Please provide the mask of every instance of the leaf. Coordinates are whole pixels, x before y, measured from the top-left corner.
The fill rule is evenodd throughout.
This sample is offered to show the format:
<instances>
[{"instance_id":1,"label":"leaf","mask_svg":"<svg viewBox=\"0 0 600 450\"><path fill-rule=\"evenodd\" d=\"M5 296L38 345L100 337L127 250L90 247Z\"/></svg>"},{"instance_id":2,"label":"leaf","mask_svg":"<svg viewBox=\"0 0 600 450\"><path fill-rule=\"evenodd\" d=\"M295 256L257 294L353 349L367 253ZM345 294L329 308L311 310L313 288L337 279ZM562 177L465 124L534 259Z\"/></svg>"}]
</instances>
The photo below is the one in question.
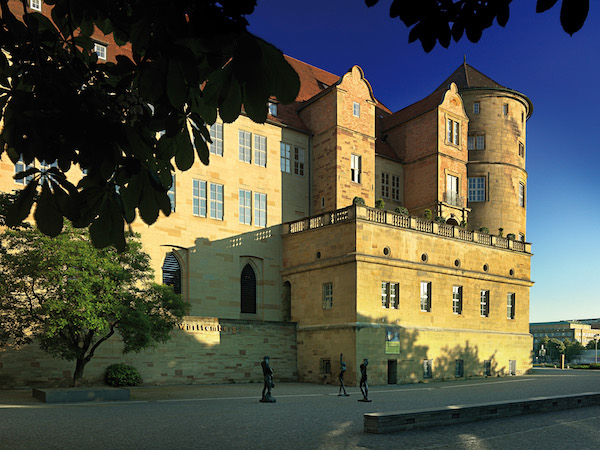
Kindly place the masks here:
<instances>
[{"instance_id":1,"label":"leaf","mask_svg":"<svg viewBox=\"0 0 600 450\"><path fill-rule=\"evenodd\" d=\"M34 174L39 172L39 169L38 169L34 167L31 167L24 171L16 173L13 177L15 180L19 180L30 176Z\"/></svg>"},{"instance_id":2,"label":"leaf","mask_svg":"<svg viewBox=\"0 0 600 450\"><path fill-rule=\"evenodd\" d=\"M156 190L150 181L147 172L142 174L141 173L142 181L142 192L138 207L139 212L142 219L146 224L150 225L154 223L158 217L159 210L155 195Z\"/></svg>"},{"instance_id":3,"label":"leaf","mask_svg":"<svg viewBox=\"0 0 600 450\"><path fill-rule=\"evenodd\" d=\"M209 163L209 150L205 140L203 136L200 131L194 127L192 127L193 134L194 138L194 145L199 158L203 164L208 165Z\"/></svg>"},{"instance_id":4,"label":"leaf","mask_svg":"<svg viewBox=\"0 0 600 450\"><path fill-rule=\"evenodd\" d=\"M367 7L371 7L377 4L379 0L365 0L365 5L366 3Z\"/></svg>"},{"instance_id":5,"label":"leaf","mask_svg":"<svg viewBox=\"0 0 600 450\"><path fill-rule=\"evenodd\" d=\"M174 140L176 145L175 162L179 170L185 171L192 167L194 160L194 149L187 129L185 129L178 134Z\"/></svg>"},{"instance_id":6,"label":"leaf","mask_svg":"<svg viewBox=\"0 0 600 450\"><path fill-rule=\"evenodd\" d=\"M37 191L39 180L36 178L29 182L29 184L21 191L13 204L7 207L6 212L6 225L10 227L17 227L29 216Z\"/></svg>"},{"instance_id":7,"label":"leaf","mask_svg":"<svg viewBox=\"0 0 600 450\"><path fill-rule=\"evenodd\" d=\"M536 6L536 13L541 13L546 11L553 7L557 2L559 0L538 0Z\"/></svg>"},{"instance_id":8,"label":"leaf","mask_svg":"<svg viewBox=\"0 0 600 450\"><path fill-rule=\"evenodd\" d=\"M499 8L497 18L497 22L501 27L505 27L509 19L510 15L510 9L509 4L504 4Z\"/></svg>"},{"instance_id":9,"label":"leaf","mask_svg":"<svg viewBox=\"0 0 600 450\"><path fill-rule=\"evenodd\" d=\"M51 237L56 237L62 231L63 225L63 217L58 208L50 188L48 181L43 181L41 194L37 201L37 205L34 214L34 219L39 230L44 234Z\"/></svg>"},{"instance_id":10,"label":"leaf","mask_svg":"<svg viewBox=\"0 0 600 450\"><path fill-rule=\"evenodd\" d=\"M118 252L124 252L126 248L124 233L123 219L118 212L118 208L115 208L116 205L107 202L106 206L98 217L94 221L89 228L90 236L95 248L103 248L114 245Z\"/></svg>"},{"instance_id":11,"label":"leaf","mask_svg":"<svg viewBox=\"0 0 600 450\"><path fill-rule=\"evenodd\" d=\"M561 24L565 32L571 35L580 30L586 20L589 10L589 0L563 0L560 16Z\"/></svg>"},{"instance_id":12,"label":"leaf","mask_svg":"<svg viewBox=\"0 0 600 450\"><path fill-rule=\"evenodd\" d=\"M188 90L185 78L184 78L182 73L176 60L170 59L167 77L167 95L171 105L177 109L181 109L186 101Z\"/></svg>"},{"instance_id":13,"label":"leaf","mask_svg":"<svg viewBox=\"0 0 600 450\"><path fill-rule=\"evenodd\" d=\"M223 85L219 102L219 113L222 119L226 123L231 123L235 121L241 112L242 100L242 96L241 87L236 79L230 76Z\"/></svg>"}]
</instances>

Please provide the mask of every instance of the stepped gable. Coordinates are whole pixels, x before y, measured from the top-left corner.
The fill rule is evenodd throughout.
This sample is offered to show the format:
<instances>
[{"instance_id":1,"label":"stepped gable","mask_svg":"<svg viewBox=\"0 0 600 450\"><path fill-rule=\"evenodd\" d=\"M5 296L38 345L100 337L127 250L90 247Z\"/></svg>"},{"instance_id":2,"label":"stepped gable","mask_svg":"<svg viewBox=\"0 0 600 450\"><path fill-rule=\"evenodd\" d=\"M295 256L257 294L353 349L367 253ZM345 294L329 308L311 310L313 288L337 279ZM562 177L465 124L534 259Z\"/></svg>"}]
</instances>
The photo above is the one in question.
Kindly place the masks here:
<instances>
[{"instance_id":1,"label":"stepped gable","mask_svg":"<svg viewBox=\"0 0 600 450\"><path fill-rule=\"evenodd\" d=\"M498 83L471 66L465 62L464 62L434 91L446 90L452 82L456 83L460 91L461 89L476 88L496 88L507 89L506 87Z\"/></svg>"}]
</instances>

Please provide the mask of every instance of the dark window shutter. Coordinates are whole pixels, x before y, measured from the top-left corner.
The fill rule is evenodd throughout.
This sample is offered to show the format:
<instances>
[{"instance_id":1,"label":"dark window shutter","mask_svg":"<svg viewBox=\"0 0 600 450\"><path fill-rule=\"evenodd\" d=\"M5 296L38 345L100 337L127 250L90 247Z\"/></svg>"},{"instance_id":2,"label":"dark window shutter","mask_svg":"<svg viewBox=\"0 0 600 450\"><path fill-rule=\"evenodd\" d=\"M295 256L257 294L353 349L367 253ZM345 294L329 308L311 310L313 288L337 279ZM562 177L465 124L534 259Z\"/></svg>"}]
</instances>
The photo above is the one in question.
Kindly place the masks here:
<instances>
[{"instance_id":1,"label":"dark window shutter","mask_svg":"<svg viewBox=\"0 0 600 450\"><path fill-rule=\"evenodd\" d=\"M181 295L181 269L179 263L177 259L173 253L169 253L165 258L162 268L163 276L163 284L166 285L173 286L174 292Z\"/></svg>"},{"instance_id":2,"label":"dark window shutter","mask_svg":"<svg viewBox=\"0 0 600 450\"><path fill-rule=\"evenodd\" d=\"M247 264L242 271L241 278L241 313L245 313L256 314L256 276L254 271L250 264Z\"/></svg>"}]
</instances>

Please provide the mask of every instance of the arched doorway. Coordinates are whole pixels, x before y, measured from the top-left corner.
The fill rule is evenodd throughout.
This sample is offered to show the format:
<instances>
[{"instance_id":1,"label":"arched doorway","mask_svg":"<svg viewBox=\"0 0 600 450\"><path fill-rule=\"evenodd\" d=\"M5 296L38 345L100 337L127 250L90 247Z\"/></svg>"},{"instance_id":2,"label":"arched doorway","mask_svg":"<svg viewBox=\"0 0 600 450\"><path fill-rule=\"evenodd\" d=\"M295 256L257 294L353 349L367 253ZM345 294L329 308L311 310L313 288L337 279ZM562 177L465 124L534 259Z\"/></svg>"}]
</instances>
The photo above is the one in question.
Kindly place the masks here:
<instances>
[{"instance_id":1,"label":"arched doorway","mask_svg":"<svg viewBox=\"0 0 600 450\"><path fill-rule=\"evenodd\" d=\"M256 278L255 271L249 263L244 266L241 275L240 285L241 299L241 313L256 314Z\"/></svg>"}]
</instances>

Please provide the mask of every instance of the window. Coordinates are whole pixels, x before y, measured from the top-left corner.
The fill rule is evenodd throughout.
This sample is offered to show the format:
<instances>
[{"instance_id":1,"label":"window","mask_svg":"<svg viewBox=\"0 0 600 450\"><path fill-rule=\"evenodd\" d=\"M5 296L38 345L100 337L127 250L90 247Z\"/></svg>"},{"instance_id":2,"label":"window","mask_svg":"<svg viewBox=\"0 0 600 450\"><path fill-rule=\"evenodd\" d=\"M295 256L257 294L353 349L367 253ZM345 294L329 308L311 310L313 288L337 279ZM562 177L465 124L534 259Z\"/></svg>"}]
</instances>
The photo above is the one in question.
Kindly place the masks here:
<instances>
[{"instance_id":1,"label":"window","mask_svg":"<svg viewBox=\"0 0 600 450\"><path fill-rule=\"evenodd\" d=\"M483 317L489 317L489 290L481 290L480 297L480 315Z\"/></svg>"},{"instance_id":2,"label":"window","mask_svg":"<svg viewBox=\"0 0 600 450\"><path fill-rule=\"evenodd\" d=\"M460 145L460 123L450 119L447 119L447 142L456 145Z\"/></svg>"},{"instance_id":3,"label":"window","mask_svg":"<svg viewBox=\"0 0 600 450\"><path fill-rule=\"evenodd\" d=\"M197 216L206 217L206 200L207 202L206 193L206 181L195 179L193 179L193 190L192 197L193 203L193 215Z\"/></svg>"},{"instance_id":4,"label":"window","mask_svg":"<svg viewBox=\"0 0 600 450\"><path fill-rule=\"evenodd\" d=\"M278 112L278 107L277 103L269 102L268 105L268 110L269 114L275 117L277 116Z\"/></svg>"},{"instance_id":5,"label":"window","mask_svg":"<svg viewBox=\"0 0 600 450\"><path fill-rule=\"evenodd\" d=\"M521 242L525 242L525 234L521 233L519 233L519 239Z\"/></svg>"},{"instance_id":6,"label":"window","mask_svg":"<svg viewBox=\"0 0 600 450\"><path fill-rule=\"evenodd\" d=\"M433 363L433 359L427 359L423 361L423 378L432 378Z\"/></svg>"},{"instance_id":7,"label":"window","mask_svg":"<svg viewBox=\"0 0 600 450\"><path fill-rule=\"evenodd\" d=\"M458 378L464 377L464 360L460 359L456 359L455 362L455 377Z\"/></svg>"},{"instance_id":8,"label":"window","mask_svg":"<svg viewBox=\"0 0 600 450\"><path fill-rule=\"evenodd\" d=\"M266 142L266 138L267 137L255 134L254 145L254 163L259 166L266 167L266 158L267 154L266 151L267 147Z\"/></svg>"},{"instance_id":9,"label":"window","mask_svg":"<svg viewBox=\"0 0 600 450\"><path fill-rule=\"evenodd\" d=\"M260 193L255 193L254 200L254 214L255 220L254 225L261 227L266 227L266 213L267 215L266 206L266 201L267 195Z\"/></svg>"},{"instance_id":10,"label":"window","mask_svg":"<svg viewBox=\"0 0 600 450\"><path fill-rule=\"evenodd\" d=\"M175 293L177 294L181 294L181 268L178 260L172 252L167 254L164 260L162 268L163 278L162 276L162 281L164 285L172 286Z\"/></svg>"},{"instance_id":11,"label":"window","mask_svg":"<svg viewBox=\"0 0 600 450\"><path fill-rule=\"evenodd\" d=\"M351 178L352 182L359 183L361 182L361 156L353 154L351 156Z\"/></svg>"},{"instance_id":12,"label":"window","mask_svg":"<svg viewBox=\"0 0 600 450\"><path fill-rule=\"evenodd\" d=\"M399 201L400 199L400 177L393 175L392 176L392 200Z\"/></svg>"},{"instance_id":13,"label":"window","mask_svg":"<svg viewBox=\"0 0 600 450\"><path fill-rule=\"evenodd\" d=\"M39 11L41 12L42 10L42 1L40 0L30 0L29 5L32 10Z\"/></svg>"},{"instance_id":14,"label":"window","mask_svg":"<svg viewBox=\"0 0 600 450\"><path fill-rule=\"evenodd\" d=\"M353 102L353 115L356 117L360 117L360 104L357 102Z\"/></svg>"},{"instance_id":15,"label":"window","mask_svg":"<svg viewBox=\"0 0 600 450\"><path fill-rule=\"evenodd\" d=\"M519 206L524 207L525 207L525 186L523 183L519 183Z\"/></svg>"},{"instance_id":16,"label":"window","mask_svg":"<svg viewBox=\"0 0 600 450\"><path fill-rule=\"evenodd\" d=\"M27 171L29 169L34 167L33 163L31 164L25 165L22 159L22 157L15 165L14 170L15 174L16 174ZM21 185L25 185L29 183L32 179L34 177L30 175L24 178L19 179L15 179L15 183Z\"/></svg>"},{"instance_id":17,"label":"window","mask_svg":"<svg viewBox=\"0 0 600 450\"><path fill-rule=\"evenodd\" d=\"M431 312L431 282L420 282L420 301L421 311L426 312Z\"/></svg>"},{"instance_id":18,"label":"window","mask_svg":"<svg viewBox=\"0 0 600 450\"><path fill-rule=\"evenodd\" d=\"M382 282L381 287L381 295L382 307L384 308L399 309L399 283Z\"/></svg>"},{"instance_id":19,"label":"window","mask_svg":"<svg viewBox=\"0 0 600 450\"><path fill-rule=\"evenodd\" d=\"M485 136L483 135L470 135L472 136L468 136L468 144L467 146L468 150L481 150L485 149Z\"/></svg>"},{"instance_id":20,"label":"window","mask_svg":"<svg viewBox=\"0 0 600 450\"><path fill-rule=\"evenodd\" d=\"M322 308L325 309L332 309L333 293L333 287L332 283L325 283L322 287Z\"/></svg>"},{"instance_id":21,"label":"window","mask_svg":"<svg viewBox=\"0 0 600 450\"><path fill-rule=\"evenodd\" d=\"M240 300L240 313L256 314L256 276L254 270L249 263L244 266L241 274L240 283L240 291L241 295Z\"/></svg>"},{"instance_id":22,"label":"window","mask_svg":"<svg viewBox=\"0 0 600 450\"><path fill-rule=\"evenodd\" d=\"M291 145L282 142L280 143L281 157L281 171L286 173L290 173L291 165Z\"/></svg>"},{"instance_id":23,"label":"window","mask_svg":"<svg viewBox=\"0 0 600 450\"><path fill-rule=\"evenodd\" d=\"M453 286L452 302L453 312L454 314L458 314L458 315L462 314L462 290L463 290L462 286Z\"/></svg>"},{"instance_id":24,"label":"window","mask_svg":"<svg viewBox=\"0 0 600 450\"><path fill-rule=\"evenodd\" d=\"M522 125L524 125L525 119L524 112L522 112L521 115L521 119Z\"/></svg>"},{"instance_id":25,"label":"window","mask_svg":"<svg viewBox=\"0 0 600 450\"><path fill-rule=\"evenodd\" d=\"M294 149L294 174L302 176L304 176L304 149L296 147Z\"/></svg>"},{"instance_id":26,"label":"window","mask_svg":"<svg viewBox=\"0 0 600 450\"><path fill-rule=\"evenodd\" d=\"M175 195L176 191L176 187L175 176L176 175L172 174L172 182L167 194L169 198L171 207L171 211L173 212L175 211L176 201L176 197Z\"/></svg>"},{"instance_id":27,"label":"window","mask_svg":"<svg viewBox=\"0 0 600 450\"><path fill-rule=\"evenodd\" d=\"M389 174L382 172L381 177L381 196L384 198L389 198Z\"/></svg>"},{"instance_id":28,"label":"window","mask_svg":"<svg viewBox=\"0 0 600 450\"><path fill-rule=\"evenodd\" d=\"M247 225L251 225L251 195L252 195L251 191L239 189L239 222Z\"/></svg>"},{"instance_id":29,"label":"window","mask_svg":"<svg viewBox=\"0 0 600 450\"><path fill-rule=\"evenodd\" d=\"M506 102L504 105L503 103L503 114L504 116L508 116L509 110L509 106Z\"/></svg>"},{"instance_id":30,"label":"window","mask_svg":"<svg viewBox=\"0 0 600 450\"><path fill-rule=\"evenodd\" d=\"M220 156L223 156L223 123L215 123L210 126L210 137L212 141L210 144L209 149L210 153Z\"/></svg>"},{"instance_id":31,"label":"window","mask_svg":"<svg viewBox=\"0 0 600 450\"><path fill-rule=\"evenodd\" d=\"M239 160L247 163L251 163L251 145L252 133L240 130L239 133Z\"/></svg>"},{"instance_id":32,"label":"window","mask_svg":"<svg viewBox=\"0 0 600 450\"><path fill-rule=\"evenodd\" d=\"M321 359L320 362L320 374L322 375L326 375L331 374L331 360L329 359Z\"/></svg>"},{"instance_id":33,"label":"window","mask_svg":"<svg viewBox=\"0 0 600 450\"><path fill-rule=\"evenodd\" d=\"M516 360L509 360L509 375L514 376L516 375Z\"/></svg>"},{"instance_id":34,"label":"window","mask_svg":"<svg viewBox=\"0 0 600 450\"><path fill-rule=\"evenodd\" d=\"M58 168L58 161L54 161L54 162L50 164L46 163L46 161L41 161L40 166L40 171L46 171L50 169L51 168Z\"/></svg>"},{"instance_id":35,"label":"window","mask_svg":"<svg viewBox=\"0 0 600 450\"><path fill-rule=\"evenodd\" d=\"M386 328L385 354L400 354L400 346L399 331L395 329L391 328Z\"/></svg>"},{"instance_id":36,"label":"window","mask_svg":"<svg viewBox=\"0 0 600 450\"><path fill-rule=\"evenodd\" d=\"M94 51L97 55L99 60L106 60L107 58L107 46L103 44L99 43L95 42L97 43L94 43Z\"/></svg>"},{"instance_id":37,"label":"window","mask_svg":"<svg viewBox=\"0 0 600 450\"><path fill-rule=\"evenodd\" d=\"M516 294L514 293L508 293L507 296L507 318L509 319L513 319L515 318Z\"/></svg>"},{"instance_id":38,"label":"window","mask_svg":"<svg viewBox=\"0 0 600 450\"><path fill-rule=\"evenodd\" d=\"M525 152L524 148L524 144L520 142L519 143L519 156L524 157L524 152Z\"/></svg>"},{"instance_id":39,"label":"window","mask_svg":"<svg viewBox=\"0 0 600 450\"><path fill-rule=\"evenodd\" d=\"M491 360L485 360L484 363L484 376L491 376Z\"/></svg>"},{"instance_id":40,"label":"window","mask_svg":"<svg viewBox=\"0 0 600 450\"><path fill-rule=\"evenodd\" d=\"M481 202L485 201L485 187L486 181L485 177L472 177L468 179L468 202Z\"/></svg>"},{"instance_id":41,"label":"window","mask_svg":"<svg viewBox=\"0 0 600 450\"><path fill-rule=\"evenodd\" d=\"M223 220L223 185L211 183L210 186L210 218L219 220Z\"/></svg>"},{"instance_id":42,"label":"window","mask_svg":"<svg viewBox=\"0 0 600 450\"><path fill-rule=\"evenodd\" d=\"M473 105L473 113L475 114L479 114L480 112L480 102L474 102Z\"/></svg>"}]
</instances>

